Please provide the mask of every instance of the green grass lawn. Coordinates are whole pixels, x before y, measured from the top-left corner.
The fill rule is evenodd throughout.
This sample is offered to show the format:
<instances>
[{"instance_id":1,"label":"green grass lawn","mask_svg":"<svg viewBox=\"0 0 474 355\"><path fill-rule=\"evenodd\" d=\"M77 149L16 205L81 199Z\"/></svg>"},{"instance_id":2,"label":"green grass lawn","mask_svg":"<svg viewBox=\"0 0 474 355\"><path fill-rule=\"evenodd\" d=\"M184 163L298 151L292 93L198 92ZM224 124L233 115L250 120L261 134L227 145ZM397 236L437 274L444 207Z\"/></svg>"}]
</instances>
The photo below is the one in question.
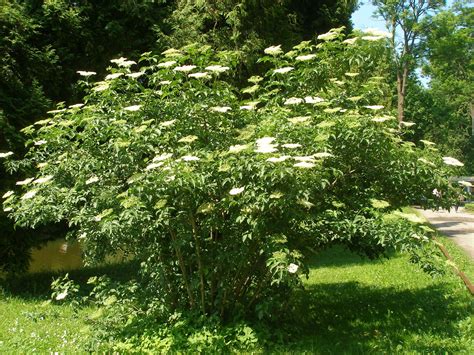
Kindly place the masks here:
<instances>
[{"instance_id":1,"label":"green grass lawn","mask_svg":"<svg viewBox=\"0 0 474 355\"><path fill-rule=\"evenodd\" d=\"M465 288L461 280L449 270L445 275L433 278L423 272L415 265L409 263L407 256L399 255L386 259L372 261L358 257L339 248L334 248L316 255L311 261L311 273L305 284L306 290L295 297L294 307L296 311L291 322L277 325L278 333L283 334L282 341L266 345L267 352L304 353L416 353L474 353L473 336L473 299ZM0 353L53 352L75 352L92 350L96 347L91 344L91 329L88 319L93 310L89 308L75 309L71 306L44 304L48 297L48 286L52 276L47 274L40 274L3 282L0 297ZM448 241L447 247L460 268L467 273L472 273L473 267L464 254ZM70 274L72 279L85 280L88 275L95 272L82 271ZM122 273L112 268L110 272Z\"/></svg>"}]
</instances>

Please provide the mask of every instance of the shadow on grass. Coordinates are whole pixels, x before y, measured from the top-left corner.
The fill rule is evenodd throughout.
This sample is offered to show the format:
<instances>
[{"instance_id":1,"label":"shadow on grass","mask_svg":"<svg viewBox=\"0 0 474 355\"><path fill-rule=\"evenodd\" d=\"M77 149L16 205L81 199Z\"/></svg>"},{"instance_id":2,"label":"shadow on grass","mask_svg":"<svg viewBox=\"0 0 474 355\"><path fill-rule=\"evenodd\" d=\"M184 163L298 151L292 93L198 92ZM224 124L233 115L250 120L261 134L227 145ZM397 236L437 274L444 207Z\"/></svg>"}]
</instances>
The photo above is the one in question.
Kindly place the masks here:
<instances>
[{"instance_id":1,"label":"shadow on grass","mask_svg":"<svg viewBox=\"0 0 474 355\"><path fill-rule=\"evenodd\" d=\"M469 329L464 333L459 324L469 322L469 317L472 312L468 302L461 302L450 296L449 288L442 286L434 286L416 290L399 290L391 288L382 289L362 286L354 281L343 283L333 283L307 286L305 291L297 295L291 314L299 315L298 319L291 319L282 330L288 336L284 345L271 350L280 351L323 353L356 353L391 352L405 350L421 352L461 351L466 350L466 342L458 341L464 335L469 334Z\"/></svg>"},{"instance_id":2,"label":"shadow on grass","mask_svg":"<svg viewBox=\"0 0 474 355\"><path fill-rule=\"evenodd\" d=\"M53 279L64 276L66 271L58 271L56 272L41 272L7 276L4 280L0 279L0 287L6 295L31 300L37 299L42 300L48 299L51 294L51 290L50 286ZM127 281L136 277L138 270L138 264L135 262L129 262L125 263L105 265L96 267L84 268L68 271L69 278L79 285L83 292L91 288L91 286L87 285L87 281L90 277L95 276L105 275L114 281Z\"/></svg>"},{"instance_id":3,"label":"shadow on grass","mask_svg":"<svg viewBox=\"0 0 474 355\"><path fill-rule=\"evenodd\" d=\"M381 256L377 259L370 259L369 257L360 255L352 252L342 246L335 246L323 250L316 254L311 256L306 262L309 268L332 267L347 267L357 265L366 265L381 262L387 259L387 256ZM389 257L396 255L394 252L390 252L388 256Z\"/></svg>"}]
</instances>

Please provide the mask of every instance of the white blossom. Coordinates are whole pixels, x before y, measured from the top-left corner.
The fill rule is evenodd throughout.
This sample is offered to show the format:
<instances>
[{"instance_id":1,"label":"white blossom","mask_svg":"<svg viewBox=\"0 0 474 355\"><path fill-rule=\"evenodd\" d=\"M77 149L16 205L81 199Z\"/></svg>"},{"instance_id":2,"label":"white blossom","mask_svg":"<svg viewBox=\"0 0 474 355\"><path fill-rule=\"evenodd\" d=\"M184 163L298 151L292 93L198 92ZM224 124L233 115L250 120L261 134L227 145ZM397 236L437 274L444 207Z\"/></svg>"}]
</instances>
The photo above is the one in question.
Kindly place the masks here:
<instances>
[{"instance_id":1,"label":"white blossom","mask_svg":"<svg viewBox=\"0 0 474 355\"><path fill-rule=\"evenodd\" d=\"M13 195L14 193L14 191L10 191L12 190L8 191L1 197L5 199Z\"/></svg>"},{"instance_id":2,"label":"white blossom","mask_svg":"<svg viewBox=\"0 0 474 355\"><path fill-rule=\"evenodd\" d=\"M464 164L458 160L454 158L450 157L442 157L443 161L446 165L457 166L464 166Z\"/></svg>"},{"instance_id":3,"label":"white blossom","mask_svg":"<svg viewBox=\"0 0 474 355\"><path fill-rule=\"evenodd\" d=\"M303 168L312 168L316 165L315 164L310 162L303 161L295 164L294 163L294 167Z\"/></svg>"},{"instance_id":4,"label":"white blossom","mask_svg":"<svg viewBox=\"0 0 474 355\"><path fill-rule=\"evenodd\" d=\"M189 143L191 143L198 139L198 137L194 135L189 135L187 136L186 136L178 140L178 142Z\"/></svg>"},{"instance_id":5,"label":"white blossom","mask_svg":"<svg viewBox=\"0 0 474 355\"><path fill-rule=\"evenodd\" d=\"M288 267L288 272L291 273L296 273L299 267L299 266L293 263L290 263Z\"/></svg>"},{"instance_id":6,"label":"white blossom","mask_svg":"<svg viewBox=\"0 0 474 355\"><path fill-rule=\"evenodd\" d=\"M142 105L133 105L131 106L130 106L123 108L123 110L133 112L140 110L140 107L141 109Z\"/></svg>"},{"instance_id":7,"label":"white blossom","mask_svg":"<svg viewBox=\"0 0 474 355\"><path fill-rule=\"evenodd\" d=\"M105 82L98 82L94 88L92 90L96 92L104 91L105 90L109 88L109 84Z\"/></svg>"},{"instance_id":8,"label":"white blossom","mask_svg":"<svg viewBox=\"0 0 474 355\"><path fill-rule=\"evenodd\" d=\"M411 122L404 121L400 122L400 124L406 127L410 127L415 125L417 123Z\"/></svg>"},{"instance_id":9,"label":"white blossom","mask_svg":"<svg viewBox=\"0 0 474 355\"><path fill-rule=\"evenodd\" d=\"M37 166L37 168L41 169L49 165L48 164L47 162L41 162L43 163L38 163Z\"/></svg>"},{"instance_id":10,"label":"white blossom","mask_svg":"<svg viewBox=\"0 0 474 355\"><path fill-rule=\"evenodd\" d=\"M225 113L229 111L230 109L231 111L231 107L226 106L222 107L221 107L217 106L219 107L211 107L211 110L216 112Z\"/></svg>"},{"instance_id":11,"label":"white blossom","mask_svg":"<svg viewBox=\"0 0 474 355\"><path fill-rule=\"evenodd\" d=\"M241 187L239 188L234 188L229 191L229 194L232 195L236 195L242 193L245 189L245 187Z\"/></svg>"},{"instance_id":12,"label":"white blossom","mask_svg":"<svg viewBox=\"0 0 474 355\"><path fill-rule=\"evenodd\" d=\"M49 114L54 114L64 112L67 110L65 109L55 109L57 110L52 110L46 112Z\"/></svg>"},{"instance_id":13,"label":"white blossom","mask_svg":"<svg viewBox=\"0 0 474 355\"><path fill-rule=\"evenodd\" d=\"M105 78L105 80L113 80L118 78L124 75L123 73L115 73L111 74L108 74Z\"/></svg>"},{"instance_id":14,"label":"white blossom","mask_svg":"<svg viewBox=\"0 0 474 355\"><path fill-rule=\"evenodd\" d=\"M290 158L290 156L289 156L283 155L285 156L276 157L272 157L267 159L266 161L276 163L283 162Z\"/></svg>"},{"instance_id":15,"label":"white blossom","mask_svg":"<svg viewBox=\"0 0 474 355\"><path fill-rule=\"evenodd\" d=\"M145 72L136 72L132 73L126 74L127 77L133 78L137 78L145 74Z\"/></svg>"},{"instance_id":16,"label":"white blossom","mask_svg":"<svg viewBox=\"0 0 474 355\"><path fill-rule=\"evenodd\" d=\"M391 119L391 117L385 116L383 117L376 117L371 119L371 121L380 123L383 122L384 122Z\"/></svg>"},{"instance_id":17,"label":"white blossom","mask_svg":"<svg viewBox=\"0 0 474 355\"><path fill-rule=\"evenodd\" d=\"M421 140L419 141L428 146L436 145L434 144L436 143L429 141L425 140Z\"/></svg>"},{"instance_id":18,"label":"white blossom","mask_svg":"<svg viewBox=\"0 0 474 355\"><path fill-rule=\"evenodd\" d=\"M350 38L343 41L343 43L351 45L355 43L358 39L357 37L353 37L355 38Z\"/></svg>"},{"instance_id":19,"label":"white blossom","mask_svg":"<svg viewBox=\"0 0 474 355\"><path fill-rule=\"evenodd\" d=\"M301 98L292 97L288 99L284 102L284 105L294 105L303 103L304 100Z\"/></svg>"},{"instance_id":20,"label":"white blossom","mask_svg":"<svg viewBox=\"0 0 474 355\"><path fill-rule=\"evenodd\" d=\"M241 110L246 110L251 111L255 109L255 106L251 105L243 105L238 108Z\"/></svg>"},{"instance_id":21,"label":"white blossom","mask_svg":"<svg viewBox=\"0 0 474 355\"><path fill-rule=\"evenodd\" d=\"M13 210L13 208L11 207L7 207L2 210L5 212L9 212Z\"/></svg>"},{"instance_id":22,"label":"white blossom","mask_svg":"<svg viewBox=\"0 0 474 355\"><path fill-rule=\"evenodd\" d=\"M365 108L373 110L380 110L384 108L384 106L382 105L368 105L364 106Z\"/></svg>"},{"instance_id":23,"label":"white blossom","mask_svg":"<svg viewBox=\"0 0 474 355\"><path fill-rule=\"evenodd\" d=\"M160 81L159 84L162 85L167 85L171 84L171 81L167 80L163 81Z\"/></svg>"},{"instance_id":24,"label":"white blossom","mask_svg":"<svg viewBox=\"0 0 474 355\"><path fill-rule=\"evenodd\" d=\"M296 156L294 157L293 157L296 161L307 162L314 162L314 157L312 156Z\"/></svg>"},{"instance_id":25,"label":"white blossom","mask_svg":"<svg viewBox=\"0 0 474 355\"><path fill-rule=\"evenodd\" d=\"M165 121L160 123L160 126L164 127L168 127L173 125L176 121L176 119L172 119L174 120Z\"/></svg>"},{"instance_id":26,"label":"white blossom","mask_svg":"<svg viewBox=\"0 0 474 355\"><path fill-rule=\"evenodd\" d=\"M345 75L349 77L355 77L359 75L360 75L360 73L352 72L346 72Z\"/></svg>"},{"instance_id":27,"label":"white blossom","mask_svg":"<svg viewBox=\"0 0 474 355\"><path fill-rule=\"evenodd\" d=\"M188 77L200 79L198 78L209 78L209 74L206 72L200 72L196 73L192 73L188 75Z\"/></svg>"},{"instance_id":28,"label":"white blossom","mask_svg":"<svg viewBox=\"0 0 474 355\"><path fill-rule=\"evenodd\" d=\"M270 144L277 139L273 137L264 137L262 138L261 138L256 141L257 145L266 145Z\"/></svg>"},{"instance_id":29,"label":"white blossom","mask_svg":"<svg viewBox=\"0 0 474 355\"><path fill-rule=\"evenodd\" d=\"M40 140L35 142L34 141L34 145L39 146L46 144L48 142L45 140Z\"/></svg>"},{"instance_id":30,"label":"white blossom","mask_svg":"<svg viewBox=\"0 0 474 355\"><path fill-rule=\"evenodd\" d=\"M155 157L154 157L152 161L154 162L163 161L171 158L173 154L171 153L166 153L159 155Z\"/></svg>"},{"instance_id":31,"label":"white blossom","mask_svg":"<svg viewBox=\"0 0 474 355\"><path fill-rule=\"evenodd\" d=\"M229 151L229 152L233 153L237 153L242 151L248 148L248 145L246 144L242 145L236 145L230 146Z\"/></svg>"},{"instance_id":32,"label":"white blossom","mask_svg":"<svg viewBox=\"0 0 474 355\"><path fill-rule=\"evenodd\" d=\"M154 163L152 163L147 166L146 166L145 170L148 171L159 167L163 165L164 164L161 160L160 162Z\"/></svg>"},{"instance_id":33,"label":"white blossom","mask_svg":"<svg viewBox=\"0 0 474 355\"><path fill-rule=\"evenodd\" d=\"M173 71L180 72L188 72L196 68L196 66L194 65L185 65L183 66L179 66L174 68Z\"/></svg>"},{"instance_id":34,"label":"white blossom","mask_svg":"<svg viewBox=\"0 0 474 355\"><path fill-rule=\"evenodd\" d=\"M288 144L283 144L282 147L290 149L295 149L301 147L301 144L295 143L286 143Z\"/></svg>"},{"instance_id":35,"label":"white blossom","mask_svg":"<svg viewBox=\"0 0 474 355\"><path fill-rule=\"evenodd\" d=\"M77 73L81 76L88 77L94 75L98 74L97 73L92 71L77 71Z\"/></svg>"},{"instance_id":36,"label":"white blossom","mask_svg":"<svg viewBox=\"0 0 474 355\"><path fill-rule=\"evenodd\" d=\"M168 49L162 52L163 55L168 56L172 56L181 55L181 51L178 51L180 50L173 48L169 48L171 49Z\"/></svg>"},{"instance_id":37,"label":"white blossom","mask_svg":"<svg viewBox=\"0 0 474 355\"><path fill-rule=\"evenodd\" d=\"M168 68L176 64L178 62L174 61L168 61L160 63L156 66L159 67Z\"/></svg>"},{"instance_id":38,"label":"white blossom","mask_svg":"<svg viewBox=\"0 0 474 355\"><path fill-rule=\"evenodd\" d=\"M16 184L17 185L26 185L30 183L35 179L33 178L28 178L26 179L21 181L17 181Z\"/></svg>"},{"instance_id":39,"label":"white blossom","mask_svg":"<svg viewBox=\"0 0 474 355\"><path fill-rule=\"evenodd\" d=\"M5 158L10 156L14 154L12 151L8 151L10 152L0 153L0 158Z\"/></svg>"},{"instance_id":40,"label":"white blossom","mask_svg":"<svg viewBox=\"0 0 474 355\"><path fill-rule=\"evenodd\" d=\"M84 106L84 104L82 103L77 103L79 104L74 104L69 106L69 108L80 108Z\"/></svg>"},{"instance_id":41,"label":"white blossom","mask_svg":"<svg viewBox=\"0 0 474 355\"><path fill-rule=\"evenodd\" d=\"M262 153L264 154L277 152L278 150L276 147L276 145L271 145L271 144L269 145L265 145L257 146L257 149L254 151L257 153Z\"/></svg>"},{"instance_id":42,"label":"white blossom","mask_svg":"<svg viewBox=\"0 0 474 355\"><path fill-rule=\"evenodd\" d=\"M36 190L31 190L24 194L21 198L21 200L31 199L32 198L36 195L38 191Z\"/></svg>"},{"instance_id":43,"label":"white blossom","mask_svg":"<svg viewBox=\"0 0 474 355\"><path fill-rule=\"evenodd\" d=\"M41 184L46 183L52 180L53 178L53 176L52 175L48 175L37 179L32 182L36 184Z\"/></svg>"},{"instance_id":44,"label":"white blossom","mask_svg":"<svg viewBox=\"0 0 474 355\"><path fill-rule=\"evenodd\" d=\"M314 204L308 201L303 199L300 199L296 202L306 208L308 208L308 209L313 207L314 205Z\"/></svg>"},{"instance_id":45,"label":"white blossom","mask_svg":"<svg viewBox=\"0 0 474 355\"><path fill-rule=\"evenodd\" d=\"M91 177L85 182L86 184L87 185L98 182L100 180L97 176L93 176Z\"/></svg>"},{"instance_id":46,"label":"white blossom","mask_svg":"<svg viewBox=\"0 0 474 355\"><path fill-rule=\"evenodd\" d=\"M230 68L226 66L216 65L210 65L212 66L207 66L205 69L209 71L214 72L221 73L226 71L230 69Z\"/></svg>"},{"instance_id":47,"label":"white blossom","mask_svg":"<svg viewBox=\"0 0 474 355\"><path fill-rule=\"evenodd\" d=\"M292 67L281 67L283 68L276 69L275 68L274 73L284 74L289 72L295 69Z\"/></svg>"},{"instance_id":48,"label":"white blossom","mask_svg":"<svg viewBox=\"0 0 474 355\"><path fill-rule=\"evenodd\" d=\"M264 53L267 54L275 56L284 52L282 51L281 46L282 45L276 45L278 46L271 46L265 49L264 48Z\"/></svg>"},{"instance_id":49,"label":"white blossom","mask_svg":"<svg viewBox=\"0 0 474 355\"><path fill-rule=\"evenodd\" d=\"M338 34L335 32L329 31L329 32L322 34L318 36L317 35L317 39L325 41L333 40L333 39L337 38Z\"/></svg>"},{"instance_id":50,"label":"white blossom","mask_svg":"<svg viewBox=\"0 0 474 355\"><path fill-rule=\"evenodd\" d=\"M298 61L308 61L315 58L317 56L314 54L307 54L309 55L305 55L297 56L296 59Z\"/></svg>"},{"instance_id":51,"label":"white blossom","mask_svg":"<svg viewBox=\"0 0 474 355\"><path fill-rule=\"evenodd\" d=\"M326 101L325 100L319 97L314 97L308 96L304 98L305 102L309 104L316 104L322 102Z\"/></svg>"},{"instance_id":52,"label":"white blossom","mask_svg":"<svg viewBox=\"0 0 474 355\"><path fill-rule=\"evenodd\" d=\"M330 153L326 152L319 152L321 153L317 153L313 155L316 158L325 158L332 157L334 156Z\"/></svg>"},{"instance_id":53,"label":"white blossom","mask_svg":"<svg viewBox=\"0 0 474 355\"><path fill-rule=\"evenodd\" d=\"M181 159L184 161L198 161L201 159L195 156L183 156Z\"/></svg>"}]
</instances>

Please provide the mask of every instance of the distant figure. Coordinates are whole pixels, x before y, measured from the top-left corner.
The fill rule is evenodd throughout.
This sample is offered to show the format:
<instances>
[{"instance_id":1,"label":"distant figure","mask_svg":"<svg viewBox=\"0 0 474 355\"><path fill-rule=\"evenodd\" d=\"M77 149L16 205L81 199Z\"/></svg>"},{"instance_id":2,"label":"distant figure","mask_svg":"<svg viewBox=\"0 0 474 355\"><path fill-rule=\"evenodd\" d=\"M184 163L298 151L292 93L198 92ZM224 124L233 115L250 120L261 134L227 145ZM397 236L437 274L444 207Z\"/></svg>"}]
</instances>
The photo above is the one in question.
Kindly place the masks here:
<instances>
[{"instance_id":1,"label":"distant figure","mask_svg":"<svg viewBox=\"0 0 474 355\"><path fill-rule=\"evenodd\" d=\"M68 245L69 244L65 243L61 245L59 249L59 252L65 254L66 254L68 249Z\"/></svg>"},{"instance_id":2,"label":"distant figure","mask_svg":"<svg viewBox=\"0 0 474 355\"><path fill-rule=\"evenodd\" d=\"M457 202L455 206L455 211L458 212L458 207L462 205L465 199L464 195L459 195Z\"/></svg>"}]
</instances>

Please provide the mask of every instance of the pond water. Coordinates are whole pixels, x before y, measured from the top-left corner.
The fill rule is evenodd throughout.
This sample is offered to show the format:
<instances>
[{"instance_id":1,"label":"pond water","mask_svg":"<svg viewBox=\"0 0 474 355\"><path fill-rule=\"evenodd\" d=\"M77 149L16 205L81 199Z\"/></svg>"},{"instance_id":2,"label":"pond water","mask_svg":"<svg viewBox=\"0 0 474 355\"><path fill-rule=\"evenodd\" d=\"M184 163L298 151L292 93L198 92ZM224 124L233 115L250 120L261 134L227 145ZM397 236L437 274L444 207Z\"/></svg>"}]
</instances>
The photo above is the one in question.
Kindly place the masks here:
<instances>
[{"instance_id":1,"label":"pond water","mask_svg":"<svg viewBox=\"0 0 474 355\"><path fill-rule=\"evenodd\" d=\"M81 268L83 264L80 245L76 242L68 242L63 239L52 241L38 249L32 249L32 259L28 271L33 273L34 272L54 271L69 270Z\"/></svg>"}]
</instances>

